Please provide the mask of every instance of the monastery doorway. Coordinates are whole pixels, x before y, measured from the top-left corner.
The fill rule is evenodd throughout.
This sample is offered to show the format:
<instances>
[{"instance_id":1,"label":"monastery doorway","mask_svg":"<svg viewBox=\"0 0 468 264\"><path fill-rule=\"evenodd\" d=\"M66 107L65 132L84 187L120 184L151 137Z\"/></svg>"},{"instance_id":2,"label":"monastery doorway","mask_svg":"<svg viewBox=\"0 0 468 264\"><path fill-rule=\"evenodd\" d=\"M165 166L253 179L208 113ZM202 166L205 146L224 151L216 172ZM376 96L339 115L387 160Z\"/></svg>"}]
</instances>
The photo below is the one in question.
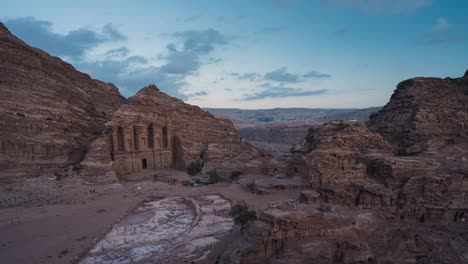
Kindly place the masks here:
<instances>
[{"instance_id":1,"label":"monastery doorway","mask_svg":"<svg viewBox=\"0 0 468 264\"><path fill-rule=\"evenodd\" d=\"M143 159L142 160L142 169L147 169L147 159L145 158Z\"/></svg>"}]
</instances>

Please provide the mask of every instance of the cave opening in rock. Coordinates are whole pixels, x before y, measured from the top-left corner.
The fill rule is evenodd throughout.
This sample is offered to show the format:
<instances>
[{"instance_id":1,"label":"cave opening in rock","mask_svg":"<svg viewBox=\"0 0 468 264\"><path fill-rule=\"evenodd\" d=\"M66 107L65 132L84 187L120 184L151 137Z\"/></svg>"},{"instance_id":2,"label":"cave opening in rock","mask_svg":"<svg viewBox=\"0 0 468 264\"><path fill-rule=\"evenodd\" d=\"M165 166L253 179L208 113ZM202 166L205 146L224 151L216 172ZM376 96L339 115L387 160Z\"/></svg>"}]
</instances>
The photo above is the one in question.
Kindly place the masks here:
<instances>
[{"instance_id":1,"label":"cave opening in rock","mask_svg":"<svg viewBox=\"0 0 468 264\"><path fill-rule=\"evenodd\" d=\"M418 221L422 223L426 222L425 221L425 215L424 214L422 215L421 216Z\"/></svg>"}]
</instances>

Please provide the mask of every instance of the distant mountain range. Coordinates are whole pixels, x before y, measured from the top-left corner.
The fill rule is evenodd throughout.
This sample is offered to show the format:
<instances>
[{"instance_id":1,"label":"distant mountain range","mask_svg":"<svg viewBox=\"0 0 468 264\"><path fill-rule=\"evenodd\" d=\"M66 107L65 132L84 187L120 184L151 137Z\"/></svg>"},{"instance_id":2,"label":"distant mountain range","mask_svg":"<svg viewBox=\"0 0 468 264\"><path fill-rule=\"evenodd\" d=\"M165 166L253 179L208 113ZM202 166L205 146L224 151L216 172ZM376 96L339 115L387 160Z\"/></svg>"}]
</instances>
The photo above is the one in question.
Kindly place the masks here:
<instances>
[{"instance_id":1,"label":"distant mountain range","mask_svg":"<svg viewBox=\"0 0 468 264\"><path fill-rule=\"evenodd\" d=\"M204 108L217 117L229 119L233 122L241 136L246 140L253 144L258 148L274 154L277 158L281 159L289 155L289 149L295 144L304 139L311 127L316 127L323 123L335 120L357 120L365 122L369 120L370 115L379 111L382 107L373 107L361 109L336 109L310 108L283 108L251 110L247 110L227 108Z\"/></svg>"},{"instance_id":2,"label":"distant mountain range","mask_svg":"<svg viewBox=\"0 0 468 264\"><path fill-rule=\"evenodd\" d=\"M380 110L382 107L372 107L370 108L359 109L353 108L336 109L316 108L279 108L269 109L247 110L231 108L205 108L203 109L210 112L215 116L229 119L233 121L236 127L240 128L258 125L261 124L269 124L279 122L292 122L303 121L326 122L336 120L346 120L353 119L366 122L370 115Z\"/></svg>"}]
</instances>

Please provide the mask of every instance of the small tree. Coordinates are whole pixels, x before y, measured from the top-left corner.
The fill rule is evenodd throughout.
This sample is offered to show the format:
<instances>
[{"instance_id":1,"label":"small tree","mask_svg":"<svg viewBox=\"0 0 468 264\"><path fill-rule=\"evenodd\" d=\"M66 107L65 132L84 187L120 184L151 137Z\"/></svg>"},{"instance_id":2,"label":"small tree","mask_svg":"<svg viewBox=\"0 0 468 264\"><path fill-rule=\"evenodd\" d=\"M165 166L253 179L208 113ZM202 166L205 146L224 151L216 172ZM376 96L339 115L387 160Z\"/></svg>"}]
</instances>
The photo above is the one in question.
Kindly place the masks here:
<instances>
[{"instance_id":1,"label":"small tree","mask_svg":"<svg viewBox=\"0 0 468 264\"><path fill-rule=\"evenodd\" d=\"M215 170L208 172L209 178L210 181L214 183L218 183L221 179L221 177L219 175L216 170Z\"/></svg>"},{"instance_id":2,"label":"small tree","mask_svg":"<svg viewBox=\"0 0 468 264\"><path fill-rule=\"evenodd\" d=\"M190 176L194 176L201 172L202 168L202 164L200 160L198 160L190 163L186 170L187 172Z\"/></svg>"},{"instance_id":3,"label":"small tree","mask_svg":"<svg viewBox=\"0 0 468 264\"><path fill-rule=\"evenodd\" d=\"M248 227L249 223L257 219L257 216L255 211L250 211L247 204L243 201L241 201L232 207L231 211L231 215L233 216L235 224L240 227L241 235L243 235L243 232L246 227Z\"/></svg>"}]
</instances>

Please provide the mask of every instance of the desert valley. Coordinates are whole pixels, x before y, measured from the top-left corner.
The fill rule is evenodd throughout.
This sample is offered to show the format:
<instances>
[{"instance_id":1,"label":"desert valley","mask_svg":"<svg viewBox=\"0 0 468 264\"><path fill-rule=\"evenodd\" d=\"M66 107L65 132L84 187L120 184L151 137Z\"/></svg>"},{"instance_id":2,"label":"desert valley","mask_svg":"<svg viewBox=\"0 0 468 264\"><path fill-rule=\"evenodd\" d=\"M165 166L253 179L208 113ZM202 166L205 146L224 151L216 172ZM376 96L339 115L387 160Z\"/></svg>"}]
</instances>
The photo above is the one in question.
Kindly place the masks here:
<instances>
[{"instance_id":1,"label":"desert valley","mask_svg":"<svg viewBox=\"0 0 468 264\"><path fill-rule=\"evenodd\" d=\"M284 108L253 110L226 108L202 108L171 96L150 82L127 99L114 84L94 79L63 60L21 40L0 22L0 263L129 263L340 263L347 264L368 263L391 264L468 263L468 70L459 78L414 77L399 83L385 105L368 108Z\"/></svg>"}]
</instances>

